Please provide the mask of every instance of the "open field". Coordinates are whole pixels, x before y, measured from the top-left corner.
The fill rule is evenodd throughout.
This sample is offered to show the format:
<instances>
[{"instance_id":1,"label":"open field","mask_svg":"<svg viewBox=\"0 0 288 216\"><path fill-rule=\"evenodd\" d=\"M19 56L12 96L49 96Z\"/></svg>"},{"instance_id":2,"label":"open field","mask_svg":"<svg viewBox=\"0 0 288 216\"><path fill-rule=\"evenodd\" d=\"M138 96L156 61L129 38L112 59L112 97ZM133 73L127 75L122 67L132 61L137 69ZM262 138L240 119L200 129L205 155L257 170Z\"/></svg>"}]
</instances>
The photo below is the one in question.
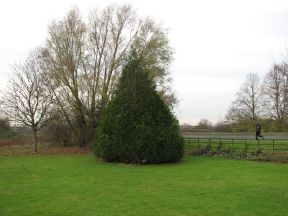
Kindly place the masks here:
<instances>
[{"instance_id":1,"label":"open field","mask_svg":"<svg viewBox=\"0 0 288 216\"><path fill-rule=\"evenodd\" d=\"M185 157L182 163L175 164L140 166L136 165L108 164L96 160L92 154L86 155L28 156L14 157L8 156L0 157L0 216L19 215L23 216L42 215L110 215L200 215L204 216L227 215L243 216L252 215L286 215L288 202L288 164L262 163L250 161L232 160L221 158L195 157Z\"/></svg>"}]
</instances>

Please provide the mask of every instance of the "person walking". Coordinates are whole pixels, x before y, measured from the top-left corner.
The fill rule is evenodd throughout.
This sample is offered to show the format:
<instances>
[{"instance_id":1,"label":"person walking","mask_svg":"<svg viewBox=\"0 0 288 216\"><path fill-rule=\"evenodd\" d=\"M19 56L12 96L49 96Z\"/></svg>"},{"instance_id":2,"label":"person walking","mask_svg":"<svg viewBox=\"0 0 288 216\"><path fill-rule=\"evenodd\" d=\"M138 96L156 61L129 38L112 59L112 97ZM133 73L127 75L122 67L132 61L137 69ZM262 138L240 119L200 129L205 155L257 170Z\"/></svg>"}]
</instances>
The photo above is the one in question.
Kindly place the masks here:
<instances>
[{"instance_id":1,"label":"person walking","mask_svg":"<svg viewBox=\"0 0 288 216\"><path fill-rule=\"evenodd\" d=\"M260 137L264 138L261 134L261 125L258 123L256 123L256 139L257 141L259 136Z\"/></svg>"}]
</instances>

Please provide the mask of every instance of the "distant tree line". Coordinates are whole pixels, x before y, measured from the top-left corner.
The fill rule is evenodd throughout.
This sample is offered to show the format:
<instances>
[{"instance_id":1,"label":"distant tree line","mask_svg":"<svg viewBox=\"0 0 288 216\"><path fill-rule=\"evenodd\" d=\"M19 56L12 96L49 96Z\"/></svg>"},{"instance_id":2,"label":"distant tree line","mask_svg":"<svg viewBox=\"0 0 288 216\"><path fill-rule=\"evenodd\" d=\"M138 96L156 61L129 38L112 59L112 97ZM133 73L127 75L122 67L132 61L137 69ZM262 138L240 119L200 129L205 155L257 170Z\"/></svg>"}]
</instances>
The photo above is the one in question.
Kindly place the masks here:
<instances>
[{"instance_id":1,"label":"distant tree line","mask_svg":"<svg viewBox=\"0 0 288 216\"><path fill-rule=\"evenodd\" d=\"M250 132L255 131L255 127L256 123L260 123L264 131L269 132L288 132L288 63L284 61L280 63L274 63L269 72L265 76L261 83L261 80L257 73L249 73L246 78L245 82L241 86L236 94L236 98L232 103L224 119L213 125L208 119L201 119L196 126L190 127L190 130L199 131L208 131L231 132ZM182 126L181 130L187 130L188 127Z\"/></svg>"},{"instance_id":2,"label":"distant tree line","mask_svg":"<svg viewBox=\"0 0 288 216\"><path fill-rule=\"evenodd\" d=\"M213 124L213 122L206 118L203 118L199 120L199 121L196 125L184 124L181 125L180 128L182 132L221 132L232 132L232 130L230 126L226 121L222 120L218 121L217 123Z\"/></svg>"},{"instance_id":3,"label":"distant tree line","mask_svg":"<svg viewBox=\"0 0 288 216\"><path fill-rule=\"evenodd\" d=\"M181 130L188 130L201 131L236 132L254 132L256 123L260 123L264 131L269 132L288 132L288 62L284 61L280 63L274 63L270 70L264 77L261 83L261 80L257 73L249 73L237 93L235 99L232 103L225 116L225 118L214 124L206 118L202 119L194 126L181 125Z\"/></svg>"},{"instance_id":4,"label":"distant tree line","mask_svg":"<svg viewBox=\"0 0 288 216\"><path fill-rule=\"evenodd\" d=\"M129 52L133 49L137 51L143 60L141 62L149 72L149 77L155 81L157 91L171 109L176 104L176 98L169 85L171 79L167 68L173 57L173 51L169 44L167 30L150 18L140 18L132 7L127 5L105 7L102 11L98 10L91 11L88 22L84 22L78 9L73 9L61 20L56 20L49 25L47 38L43 46L38 48L28 57L26 61L15 65L13 69L14 73L7 90L1 96L1 112L4 117L15 120L20 124L31 128L33 132L33 151L37 153L37 132L45 126L47 133L52 135L63 145L78 145L84 147L90 145L99 122L100 116L115 93L116 85L121 74L123 63Z\"/></svg>"},{"instance_id":5,"label":"distant tree line","mask_svg":"<svg viewBox=\"0 0 288 216\"><path fill-rule=\"evenodd\" d=\"M261 83L259 76L255 73L248 74L246 80L242 85L236 95L236 98L233 102L226 116L225 121L234 132L242 132L255 130L255 125L257 122L261 124L263 129L268 132L284 132L288 130L288 62L283 62L281 63L275 63L266 75Z\"/></svg>"},{"instance_id":6,"label":"distant tree line","mask_svg":"<svg viewBox=\"0 0 288 216\"><path fill-rule=\"evenodd\" d=\"M241 86L237 93L235 98L227 112L224 119L215 124L205 118L200 120L197 125L188 127L184 125L180 126L182 130L186 130L203 131L209 132L213 131L220 132L254 132L256 123L260 123L264 131L269 132L288 132L288 62L284 61L280 63L274 63L270 70L265 76L261 83L261 80L257 73L249 73L246 78L245 82Z\"/></svg>"}]
</instances>

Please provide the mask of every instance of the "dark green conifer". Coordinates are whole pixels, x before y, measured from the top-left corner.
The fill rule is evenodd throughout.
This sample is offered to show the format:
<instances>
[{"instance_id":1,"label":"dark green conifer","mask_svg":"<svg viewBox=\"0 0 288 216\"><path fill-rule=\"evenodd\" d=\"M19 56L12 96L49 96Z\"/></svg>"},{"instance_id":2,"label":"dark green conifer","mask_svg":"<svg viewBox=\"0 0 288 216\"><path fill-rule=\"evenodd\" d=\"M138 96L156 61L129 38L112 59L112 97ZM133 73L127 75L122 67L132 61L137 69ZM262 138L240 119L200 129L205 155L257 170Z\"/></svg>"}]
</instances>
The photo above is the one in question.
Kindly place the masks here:
<instances>
[{"instance_id":1,"label":"dark green conifer","mask_svg":"<svg viewBox=\"0 0 288 216\"><path fill-rule=\"evenodd\" d=\"M116 92L114 96L109 103L100 120L100 124L96 131L96 135L94 149L96 155L106 161L113 162L136 163L156 163L177 162L183 157L183 139L180 133L178 121L171 112L169 108L157 93L155 84L153 80L149 78L147 69L141 63L141 59L135 51L133 51L124 67Z\"/></svg>"}]
</instances>

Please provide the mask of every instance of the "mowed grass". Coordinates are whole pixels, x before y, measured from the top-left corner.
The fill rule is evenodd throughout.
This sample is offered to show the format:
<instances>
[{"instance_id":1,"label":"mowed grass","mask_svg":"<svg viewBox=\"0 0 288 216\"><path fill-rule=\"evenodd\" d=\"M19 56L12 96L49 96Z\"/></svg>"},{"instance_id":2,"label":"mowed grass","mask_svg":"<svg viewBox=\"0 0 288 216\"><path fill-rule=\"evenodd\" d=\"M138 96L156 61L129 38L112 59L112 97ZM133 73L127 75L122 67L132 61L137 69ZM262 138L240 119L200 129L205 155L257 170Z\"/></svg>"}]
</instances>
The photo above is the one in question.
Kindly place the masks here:
<instances>
[{"instance_id":1,"label":"mowed grass","mask_svg":"<svg viewBox=\"0 0 288 216\"><path fill-rule=\"evenodd\" d=\"M0 158L0 216L19 215L23 216L44 215L54 216L75 215L111 216L116 215L176 215L202 216L229 215L241 216L254 215L268 216L275 215L287 215L288 209L288 164L269 163L202 157L185 157L181 163L175 164L141 166L137 165L113 164L104 163L95 159L92 154L83 155L26 156L16 157L6 156Z\"/></svg>"}]
</instances>

